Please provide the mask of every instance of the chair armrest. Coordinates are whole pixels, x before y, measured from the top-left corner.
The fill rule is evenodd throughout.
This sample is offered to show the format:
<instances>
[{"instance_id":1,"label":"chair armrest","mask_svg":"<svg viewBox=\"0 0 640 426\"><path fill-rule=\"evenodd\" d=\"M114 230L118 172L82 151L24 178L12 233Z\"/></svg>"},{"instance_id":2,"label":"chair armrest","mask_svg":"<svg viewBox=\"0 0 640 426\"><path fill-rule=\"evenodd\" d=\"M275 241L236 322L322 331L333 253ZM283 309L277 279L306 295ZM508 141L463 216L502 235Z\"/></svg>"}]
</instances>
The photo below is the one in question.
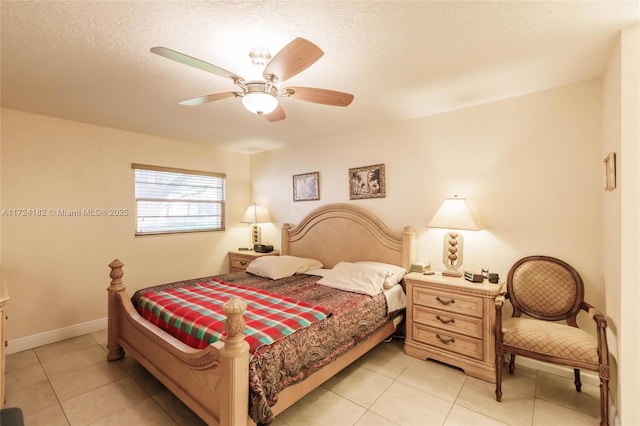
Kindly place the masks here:
<instances>
[{"instance_id":1,"label":"chair armrest","mask_svg":"<svg viewBox=\"0 0 640 426\"><path fill-rule=\"evenodd\" d=\"M597 328L598 351L599 361L601 365L600 370L600 375L606 375L607 378L609 374L608 369L608 360L609 354L606 333L607 323L605 315L598 309L586 302L582 302L581 309L587 312L592 319L596 322Z\"/></svg>"},{"instance_id":2,"label":"chair armrest","mask_svg":"<svg viewBox=\"0 0 640 426\"><path fill-rule=\"evenodd\" d=\"M505 300L505 296L503 295L498 295L494 300L494 304L497 322L501 323L502 321L502 310Z\"/></svg>"},{"instance_id":3,"label":"chair armrest","mask_svg":"<svg viewBox=\"0 0 640 426\"><path fill-rule=\"evenodd\" d=\"M593 306L586 302L582 302L581 309L587 312L592 319L600 326L602 321L602 327L606 327L606 318L604 314L599 310Z\"/></svg>"},{"instance_id":4,"label":"chair armrest","mask_svg":"<svg viewBox=\"0 0 640 426\"><path fill-rule=\"evenodd\" d=\"M602 317L604 317L604 314L596 308L592 308L594 307L588 309L588 313L591 318L593 318L597 316Z\"/></svg>"},{"instance_id":5,"label":"chair armrest","mask_svg":"<svg viewBox=\"0 0 640 426\"><path fill-rule=\"evenodd\" d=\"M496 354L501 353L503 335L502 334L502 308L505 301L505 295L499 295L494 299L495 315L494 332L496 348Z\"/></svg>"}]
</instances>

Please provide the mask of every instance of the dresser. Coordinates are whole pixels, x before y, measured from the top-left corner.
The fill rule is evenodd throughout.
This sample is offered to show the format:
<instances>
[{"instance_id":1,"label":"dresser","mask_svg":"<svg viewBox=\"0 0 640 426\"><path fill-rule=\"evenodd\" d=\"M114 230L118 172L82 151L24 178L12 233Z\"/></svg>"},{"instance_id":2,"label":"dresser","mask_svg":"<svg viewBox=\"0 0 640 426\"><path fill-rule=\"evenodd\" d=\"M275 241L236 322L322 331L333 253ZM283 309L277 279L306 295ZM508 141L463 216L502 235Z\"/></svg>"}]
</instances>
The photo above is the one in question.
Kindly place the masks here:
<instances>
[{"instance_id":1,"label":"dresser","mask_svg":"<svg viewBox=\"0 0 640 426\"><path fill-rule=\"evenodd\" d=\"M501 290L501 284L481 283L473 283L460 278L445 277L439 274L431 275L424 275L420 273L410 273L405 276L407 295L407 319L405 345L404 349L406 354L421 359L432 359L463 369L467 375L495 383L495 342L494 333L495 313L494 300Z\"/></svg>"},{"instance_id":2,"label":"dresser","mask_svg":"<svg viewBox=\"0 0 640 426\"><path fill-rule=\"evenodd\" d=\"M1 269L0 270L0 408L4 407L5 397L5 353L6 341L5 326L6 314L5 310L6 304L9 299L8 291L5 285Z\"/></svg>"},{"instance_id":3,"label":"dresser","mask_svg":"<svg viewBox=\"0 0 640 426\"><path fill-rule=\"evenodd\" d=\"M244 250L239 250L235 251L229 251L230 272L240 272L246 269L250 262L259 257L266 256L279 256L279 251L275 250L271 252L267 253L259 253L254 251Z\"/></svg>"}]
</instances>

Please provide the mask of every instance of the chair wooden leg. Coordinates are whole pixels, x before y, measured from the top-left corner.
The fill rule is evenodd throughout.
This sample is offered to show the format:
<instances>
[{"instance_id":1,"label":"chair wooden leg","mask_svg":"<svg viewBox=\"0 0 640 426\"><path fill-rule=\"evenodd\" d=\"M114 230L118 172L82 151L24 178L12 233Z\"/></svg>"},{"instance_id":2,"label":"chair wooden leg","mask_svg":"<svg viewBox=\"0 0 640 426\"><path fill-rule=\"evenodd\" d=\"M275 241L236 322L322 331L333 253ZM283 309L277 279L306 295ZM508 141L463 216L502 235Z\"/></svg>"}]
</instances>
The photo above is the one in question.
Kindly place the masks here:
<instances>
[{"instance_id":1,"label":"chair wooden leg","mask_svg":"<svg viewBox=\"0 0 640 426\"><path fill-rule=\"evenodd\" d=\"M496 401L501 402L502 393L501 386L502 373L503 363L503 353L496 351L495 361L496 373L496 391L495 389Z\"/></svg>"},{"instance_id":2,"label":"chair wooden leg","mask_svg":"<svg viewBox=\"0 0 640 426\"><path fill-rule=\"evenodd\" d=\"M601 415L600 426L609 426L608 402L609 384L608 371L607 367L607 375L600 374L600 411Z\"/></svg>"},{"instance_id":3,"label":"chair wooden leg","mask_svg":"<svg viewBox=\"0 0 640 426\"><path fill-rule=\"evenodd\" d=\"M581 387L580 370L576 368L574 368L574 381L575 387L577 392L581 392Z\"/></svg>"},{"instance_id":4,"label":"chair wooden leg","mask_svg":"<svg viewBox=\"0 0 640 426\"><path fill-rule=\"evenodd\" d=\"M514 354L510 354L509 371L510 374L514 374L515 366L515 361L516 355Z\"/></svg>"}]
</instances>

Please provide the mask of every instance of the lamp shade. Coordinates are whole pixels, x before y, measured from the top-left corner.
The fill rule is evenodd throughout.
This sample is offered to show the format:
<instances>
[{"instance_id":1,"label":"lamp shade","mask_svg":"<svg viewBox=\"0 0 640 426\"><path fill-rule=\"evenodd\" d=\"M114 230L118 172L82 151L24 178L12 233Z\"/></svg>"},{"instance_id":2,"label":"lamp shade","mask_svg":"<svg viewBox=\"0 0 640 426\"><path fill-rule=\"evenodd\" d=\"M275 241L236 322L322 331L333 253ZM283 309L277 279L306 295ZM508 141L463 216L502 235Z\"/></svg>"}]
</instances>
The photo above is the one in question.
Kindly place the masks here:
<instances>
[{"instance_id":1,"label":"lamp shade","mask_svg":"<svg viewBox=\"0 0 640 426\"><path fill-rule=\"evenodd\" d=\"M426 227L464 230L480 230L481 228L474 218L473 215L467 205L465 199L454 196L454 198L449 198L445 200L429 222Z\"/></svg>"},{"instance_id":2,"label":"lamp shade","mask_svg":"<svg viewBox=\"0 0 640 426\"><path fill-rule=\"evenodd\" d=\"M254 203L248 207L241 221L243 223L266 223L271 221L270 215L268 210L266 207L258 205Z\"/></svg>"}]
</instances>

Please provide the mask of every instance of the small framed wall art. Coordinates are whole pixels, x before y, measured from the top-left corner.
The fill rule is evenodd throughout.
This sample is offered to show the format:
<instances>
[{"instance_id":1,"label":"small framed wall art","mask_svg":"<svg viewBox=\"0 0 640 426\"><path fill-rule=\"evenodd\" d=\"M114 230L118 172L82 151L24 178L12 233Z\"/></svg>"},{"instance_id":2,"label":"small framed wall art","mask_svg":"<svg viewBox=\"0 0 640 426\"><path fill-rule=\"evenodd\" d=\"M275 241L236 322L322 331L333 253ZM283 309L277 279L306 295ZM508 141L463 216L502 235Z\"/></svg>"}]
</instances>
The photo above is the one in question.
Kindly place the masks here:
<instances>
[{"instance_id":1,"label":"small framed wall art","mask_svg":"<svg viewBox=\"0 0 640 426\"><path fill-rule=\"evenodd\" d=\"M351 200L357 199L378 198L382 198L386 197L385 178L385 164L374 165L354 168L349 168L349 194Z\"/></svg>"},{"instance_id":2,"label":"small framed wall art","mask_svg":"<svg viewBox=\"0 0 640 426\"><path fill-rule=\"evenodd\" d=\"M616 157L615 152L611 152L604 158L605 170L605 190L610 191L616 188Z\"/></svg>"},{"instance_id":3,"label":"small framed wall art","mask_svg":"<svg viewBox=\"0 0 640 426\"><path fill-rule=\"evenodd\" d=\"M318 200L320 199L319 192L319 172L312 172L303 174L293 175L293 201L303 201Z\"/></svg>"}]
</instances>

